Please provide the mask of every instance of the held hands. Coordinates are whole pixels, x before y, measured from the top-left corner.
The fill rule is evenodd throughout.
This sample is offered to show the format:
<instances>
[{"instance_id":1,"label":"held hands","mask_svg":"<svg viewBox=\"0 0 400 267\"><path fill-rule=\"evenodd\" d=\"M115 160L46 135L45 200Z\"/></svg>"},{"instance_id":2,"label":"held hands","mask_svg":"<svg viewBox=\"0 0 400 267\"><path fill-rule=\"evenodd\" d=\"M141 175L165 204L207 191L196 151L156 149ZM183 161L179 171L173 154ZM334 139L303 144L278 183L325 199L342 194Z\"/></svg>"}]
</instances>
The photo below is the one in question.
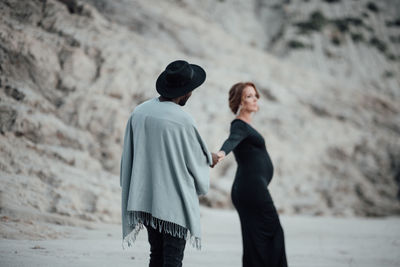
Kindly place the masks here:
<instances>
[{"instance_id":1,"label":"held hands","mask_svg":"<svg viewBox=\"0 0 400 267\"><path fill-rule=\"evenodd\" d=\"M212 153L212 158L213 164L212 162L211 168L215 168L213 167L222 160L223 160L225 156L225 152L223 151L219 151L216 153Z\"/></svg>"}]
</instances>

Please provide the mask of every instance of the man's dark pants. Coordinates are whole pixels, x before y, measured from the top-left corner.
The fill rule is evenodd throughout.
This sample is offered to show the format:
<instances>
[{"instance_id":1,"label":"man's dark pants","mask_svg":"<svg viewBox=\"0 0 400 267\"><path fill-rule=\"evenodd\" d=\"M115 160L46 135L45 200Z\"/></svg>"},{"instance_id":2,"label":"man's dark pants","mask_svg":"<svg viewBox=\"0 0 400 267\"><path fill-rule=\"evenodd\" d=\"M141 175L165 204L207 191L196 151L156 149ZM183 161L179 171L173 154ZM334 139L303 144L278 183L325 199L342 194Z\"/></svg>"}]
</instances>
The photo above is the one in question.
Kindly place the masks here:
<instances>
[{"instance_id":1,"label":"man's dark pants","mask_svg":"<svg viewBox=\"0 0 400 267\"><path fill-rule=\"evenodd\" d=\"M186 241L185 239L178 238L173 236L166 233L160 232L150 226L145 225L147 229L148 235L148 240L150 244L150 260L149 267L181 267L183 258Z\"/></svg>"}]
</instances>

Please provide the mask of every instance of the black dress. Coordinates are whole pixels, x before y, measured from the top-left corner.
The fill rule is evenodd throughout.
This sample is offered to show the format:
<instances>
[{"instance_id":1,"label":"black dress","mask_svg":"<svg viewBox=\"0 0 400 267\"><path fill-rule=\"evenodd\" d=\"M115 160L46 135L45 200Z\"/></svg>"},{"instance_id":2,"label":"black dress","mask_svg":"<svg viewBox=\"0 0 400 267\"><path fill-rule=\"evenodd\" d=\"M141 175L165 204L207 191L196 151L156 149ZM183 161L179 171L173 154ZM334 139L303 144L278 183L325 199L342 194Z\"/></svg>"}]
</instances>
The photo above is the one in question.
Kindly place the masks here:
<instances>
[{"instance_id":1,"label":"black dress","mask_svg":"<svg viewBox=\"0 0 400 267\"><path fill-rule=\"evenodd\" d=\"M230 135L221 148L227 154L233 150L234 155L238 165L232 189L231 195L232 201L239 215L241 224L243 247L243 255L242 259L243 267L260 267L264 266L273 267L282 267L287 265L283 230L280 223L279 217L268 189L268 185L272 179L273 173L273 165L266 149L264 138L251 126L242 120L238 119L234 119L231 123Z\"/></svg>"}]
</instances>

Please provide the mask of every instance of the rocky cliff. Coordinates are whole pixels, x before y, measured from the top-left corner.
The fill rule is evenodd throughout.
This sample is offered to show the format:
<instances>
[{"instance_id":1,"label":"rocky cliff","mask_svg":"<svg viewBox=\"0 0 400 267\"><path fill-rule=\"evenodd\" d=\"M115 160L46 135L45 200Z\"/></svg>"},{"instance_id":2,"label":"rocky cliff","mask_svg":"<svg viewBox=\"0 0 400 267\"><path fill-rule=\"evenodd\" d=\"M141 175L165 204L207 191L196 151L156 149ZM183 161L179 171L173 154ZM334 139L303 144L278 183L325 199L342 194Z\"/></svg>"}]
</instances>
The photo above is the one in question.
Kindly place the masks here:
<instances>
[{"instance_id":1,"label":"rocky cliff","mask_svg":"<svg viewBox=\"0 0 400 267\"><path fill-rule=\"evenodd\" d=\"M282 1L211 1L178 0L174 1L36 0L0 0L0 211L4 218L16 221L27 218L65 224L76 224L87 221L119 222L120 218L119 166L125 125L130 113L136 105L149 98L157 96L154 86L156 77L170 61L181 58L203 66L208 74L205 84L195 92L185 108L196 120L200 131L212 151L218 150L228 134L230 121L234 118L227 105L227 94L231 85L239 81L253 81L261 93L260 110L254 117L254 126L263 134L276 171L270 188L277 207L281 213L293 214L378 216L400 214L400 96L399 5L394 1L342 1L338 0ZM236 167L232 154L212 171L211 191L201 202L209 206L230 207L230 188Z\"/></svg>"}]
</instances>

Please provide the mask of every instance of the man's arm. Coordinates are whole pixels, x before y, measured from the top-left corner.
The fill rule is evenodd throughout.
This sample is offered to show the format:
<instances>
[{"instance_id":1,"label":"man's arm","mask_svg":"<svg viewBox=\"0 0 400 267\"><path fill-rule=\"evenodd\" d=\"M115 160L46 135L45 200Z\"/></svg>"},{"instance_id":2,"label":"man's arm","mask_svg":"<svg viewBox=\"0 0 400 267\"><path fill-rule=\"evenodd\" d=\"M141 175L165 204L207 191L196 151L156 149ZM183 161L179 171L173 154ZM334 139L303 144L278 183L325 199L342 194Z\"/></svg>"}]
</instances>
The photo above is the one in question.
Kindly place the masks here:
<instances>
[{"instance_id":1,"label":"man's arm","mask_svg":"<svg viewBox=\"0 0 400 267\"><path fill-rule=\"evenodd\" d=\"M131 126L132 115L128 121L126 125L124 137L123 147L123 151L121 156L120 173L120 186L122 187L126 182L130 180L132 170L133 154L133 134Z\"/></svg>"},{"instance_id":2,"label":"man's arm","mask_svg":"<svg viewBox=\"0 0 400 267\"><path fill-rule=\"evenodd\" d=\"M185 157L187 168L194 180L196 191L198 195L203 195L207 193L209 189L210 180L209 175L210 175L210 171L209 167L213 165L213 158L206 145L195 127L188 133L191 137L190 142L187 147L186 159Z\"/></svg>"}]
</instances>

